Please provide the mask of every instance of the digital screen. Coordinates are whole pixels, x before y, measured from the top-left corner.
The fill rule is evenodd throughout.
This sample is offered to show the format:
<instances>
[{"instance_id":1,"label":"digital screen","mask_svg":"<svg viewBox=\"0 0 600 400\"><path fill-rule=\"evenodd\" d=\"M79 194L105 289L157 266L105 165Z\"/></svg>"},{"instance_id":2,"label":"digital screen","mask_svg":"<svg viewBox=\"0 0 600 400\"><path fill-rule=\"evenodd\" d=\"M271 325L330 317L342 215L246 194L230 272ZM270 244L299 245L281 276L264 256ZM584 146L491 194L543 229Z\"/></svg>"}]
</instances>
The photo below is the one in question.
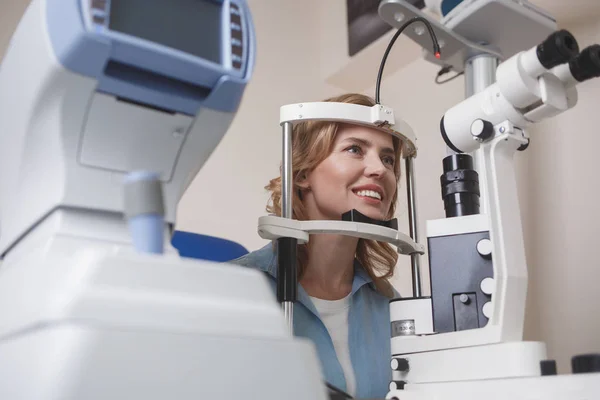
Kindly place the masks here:
<instances>
[{"instance_id":1,"label":"digital screen","mask_svg":"<svg viewBox=\"0 0 600 400\"><path fill-rule=\"evenodd\" d=\"M221 60L221 24L222 4L209 0L111 0L109 29L167 46L220 64Z\"/></svg>"}]
</instances>

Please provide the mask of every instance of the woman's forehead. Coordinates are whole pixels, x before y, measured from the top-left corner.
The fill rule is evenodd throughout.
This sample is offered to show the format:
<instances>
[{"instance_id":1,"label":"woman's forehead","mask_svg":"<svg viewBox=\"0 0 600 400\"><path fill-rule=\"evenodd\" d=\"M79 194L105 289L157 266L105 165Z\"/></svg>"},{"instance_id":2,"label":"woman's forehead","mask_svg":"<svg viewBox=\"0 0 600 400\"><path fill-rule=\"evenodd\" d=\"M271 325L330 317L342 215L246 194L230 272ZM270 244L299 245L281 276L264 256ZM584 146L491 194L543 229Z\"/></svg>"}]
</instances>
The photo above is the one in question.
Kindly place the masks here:
<instances>
[{"instance_id":1,"label":"woman's forehead","mask_svg":"<svg viewBox=\"0 0 600 400\"><path fill-rule=\"evenodd\" d=\"M392 135L377 129L364 126L344 124L339 128L336 140L337 142L353 138L362 139L375 145L388 146L392 146L393 140Z\"/></svg>"}]
</instances>

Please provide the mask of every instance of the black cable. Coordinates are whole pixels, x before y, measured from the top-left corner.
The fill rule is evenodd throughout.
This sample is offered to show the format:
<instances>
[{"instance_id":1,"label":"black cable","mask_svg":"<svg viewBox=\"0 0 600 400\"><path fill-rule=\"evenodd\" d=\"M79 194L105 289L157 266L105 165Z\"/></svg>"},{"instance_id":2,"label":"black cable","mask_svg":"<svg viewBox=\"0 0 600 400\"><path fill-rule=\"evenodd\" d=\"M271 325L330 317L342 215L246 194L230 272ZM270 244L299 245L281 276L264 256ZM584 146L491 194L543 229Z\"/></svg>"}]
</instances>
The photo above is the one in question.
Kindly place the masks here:
<instances>
[{"instance_id":1,"label":"black cable","mask_svg":"<svg viewBox=\"0 0 600 400\"><path fill-rule=\"evenodd\" d=\"M453 67L449 66L445 66L439 70L436 76L435 81L436 84L443 84L448 82L464 74L464 72L457 73L451 77L444 80L445 81L440 81L439 78L443 75L451 71Z\"/></svg>"},{"instance_id":2,"label":"black cable","mask_svg":"<svg viewBox=\"0 0 600 400\"><path fill-rule=\"evenodd\" d=\"M434 54L438 59L440 56L440 48L437 39L429 21L422 17L417 16L412 18L400 27L390 41L382 59L379 70L376 83L376 87L375 100L377 104L381 104L380 101L380 88L381 82L384 66L390 51L393 45L399 36L407 26L415 22L420 21L424 23L428 30L433 42L433 48Z\"/></svg>"},{"instance_id":3,"label":"black cable","mask_svg":"<svg viewBox=\"0 0 600 400\"><path fill-rule=\"evenodd\" d=\"M440 84L444 84L451 81L456 78L464 74L464 72L460 72L462 73L458 73L451 77L446 79L443 81L439 81L439 76L436 76L435 83Z\"/></svg>"}]
</instances>

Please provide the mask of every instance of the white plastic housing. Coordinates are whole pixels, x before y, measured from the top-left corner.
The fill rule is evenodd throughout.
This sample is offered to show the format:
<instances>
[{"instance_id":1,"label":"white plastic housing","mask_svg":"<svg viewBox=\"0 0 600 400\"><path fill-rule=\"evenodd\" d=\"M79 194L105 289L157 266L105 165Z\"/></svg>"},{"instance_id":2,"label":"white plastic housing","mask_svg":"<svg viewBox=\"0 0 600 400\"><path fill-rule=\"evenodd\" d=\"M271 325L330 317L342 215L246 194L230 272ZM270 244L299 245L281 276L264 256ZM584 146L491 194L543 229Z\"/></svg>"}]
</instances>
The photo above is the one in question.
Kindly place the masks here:
<instances>
[{"instance_id":1,"label":"white plastic housing","mask_svg":"<svg viewBox=\"0 0 600 400\"><path fill-rule=\"evenodd\" d=\"M488 54L501 60L506 59L520 51L538 44L558 28L556 22L552 17L529 1L521 0L467 0L445 3L461 3L440 20L432 17L432 12L418 9L415 1L397 0L381 0L379 7L379 15L386 23L397 29L415 16L428 19L441 47L441 58L437 58L433 55L431 38L422 24L417 24L402 32L421 47L426 60L440 66L451 66L456 73L464 72L467 61L475 54ZM436 14L441 14L440 10L441 0L426 0L425 5ZM507 21L510 21L510 29L507 29ZM485 47L479 43L486 43Z\"/></svg>"},{"instance_id":2,"label":"white plastic housing","mask_svg":"<svg viewBox=\"0 0 600 400\"><path fill-rule=\"evenodd\" d=\"M551 70L552 74L556 76L567 88L573 87L579 83L573 76L571 72L569 64L565 63L556 67Z\"/></svg>"},{"instance_id":3,"label":"white plastic housing","mask_svg":"<svg viewBox=\"0 0 600 400\"><path fill-rule=\"evenodd\" d=\"M296 238L301 243L305 243L309 241L309 234L341 234L360 238L369 239L385 242L396 246L400 254L411 254L415 253L424 254L424 246L415 242L408 236L394 229L366 223L347 221L341 221L311 220L303 221L273 216L264 216L259 218L258 231L259 235L264 239L273 240L283 237L289 237Z\"/></svg>"},{"instance_id":4,"label":"white plastic housing","mask_svg":"<svg viewBox=\"0 0 600 400\"><path fill-rule=\"evenodd\" d=\"M415 335L429 334L433 333L432 306L432 302L430 297L425 298L403 298L395 299L390 302L390 318L393 325L395 321L414 320ZM394 354L394 348L392 345L392 354Z\"/></svg>"},{"instance_id":5,"label":"white plastic housing","mask_svg":"<svg viewBox=\"0 0 600 400\"><path fill-rule=\"evenodd\" d=\"M186 399L255 398L274 400L283 399L327 399L314 344L291 336L267 279L258 271L238 266L179 258L174 255L138 255L119 245L123 235L113 229L118 217L81 215L70 216L70 212L56 211L33 234L26 237L28 251L3 262L0 278L0 374L0 399L50 399L63 400L111 398L117 400L135 399L162 400L168 398ZM104 240L86 238L79 230L84 222L104 234L112 231L115 237Z\"/></svg>"},{"instance_id":6,"label":"white plastic housing","mask_svg":"<svg viewBox=\"0 0 600 400\"><path fill-rule=\"evenodd\" d=\"M145 169L160 173L164 183L165 219L171 223L175 222L177 204L182 194L229 127L234 114L203 109L193 118L181 115L172 115L121 102L95 92L97 81L65 70L54 56L46 30L45 0L35 0L28 7L9 45L0 70L0 158L0 218L1 224L0 253L4 253L26 232L58 207L83 208L102 211L121 212L123 208L122 179L128 169Z\"/></svg>"},{"instance_id":7,"label":"white plastic housing","mask_svg":"<svg viewBox=\"0 0 600 400\"><path fill-rule=\"evenodd\" d=\"M577 90L567 78L564 83L556 76L548 73L540 75L535 81L535 86L530 88L531 82L529 76L511 76L504 79L499 76L497 82L491 85L484 90L466 99L450 109L445 113L443 123L445 134L454 147L465 153L471 153L479 148L480 142L472 136L470 128L474 120L481 119L486 120L495 125L508 121L518 127L524 129L533 123L555 116L575 106L577 102ZM520 74L523 70L515 69L515 74ZM511 102L503 90L516 102ZM523 108L514 104L523 104L527 102Z\"/></svg>"},{"instance_id":8,"label":"white plastic housing","mask_svg":"<svg viewBox=\"0 0 600 400\"><path fill-rule=\"evenodd\" d=\"M479 148L480 141L471 135L470 126L477 118L491 122L494 126L506 120L522 129L533 123L555 116L575 106L577 102L576 82L572 77L567 63L548 71L538 60L537 45L527 50L516 54L500 64L496 71L496 82L480 92L475 94L448 110L444 115L443 126L445 136L455 149L468 154Z\"/></svg>"},{"instance_id":9,"label":"white plastic housing","mask_svg":"<svg viewBox=\"0 0 600 400\"><path fill-rule=\"evenodd\" d=\"M386 395L386 399L417 400L479 400L483 399L490 400L531 400L535 399L554 400L597 399L600 392L600 373L589 373L585 374L564 374L551 376L498 379L489 379L474 381L440 382L429 384L407 384L403 390L397 390L391 391ZM454 368L460 368L460 364Z\"/></svg>"},{"instance_id":10,"label":"white plastic housing","mask_svg":"<svg viewBox=\"0 0 600 400\"><path fill-rule=\"evenodd\" d=\"M449 109L444 115L443 125L447 137L454 147L465 153L469 153L479 148L480 144L471 134L471 124L478 119L482 119L491 122L493 126L503 121L508 120L514 124L521 127L525 127L530 124L521 113L507 101L507 100L501 93L497 82L484 90L464 100L455 106Z\"/></svg>"},{"instance_id":11,"label":"white plastic housing","mask_svg":"<svg viewBox=\"0 0 600 400\"><path fill-rule=\"evenodd\" d=\"M492 345L461 348L402 355L408 361L410 368L407 372L392 371L393 381L403 380L411 384L462 381L470 381L516 377L529 377L540 376L540 361L547 359L545 344L538 342L512 342ZM403 340L410 341L410 337L402 337Z\"/></svg>"},{"instance_id":12,"label":"white plastic housing","mask_svg":"<svg viewBox=\"0 0 600 400\"><path fill-rule=\"evenodd\" d=\"M458 235L477 232L484 232L490 230L489 217L484 214L473 214L475 215L460 216L426 221L426 230L428 238L454 235Z\"/></svg>"},{"instance_id":13,"label":"white plastic housing","mask_svg":"<svg viewBox=\"0 0 600 400\"><path fill-rule=\"evenodd\" d=\"M557 29L557 23L553 16L534 2L526 0L463 0L442 19L442 23L448 28L469 40L485 42L495 48L507 58L522 50L540 42L550 34ZM511 22L510 30L506 29L507 20Z\"/></svg>"},{"instance_id":14,"label":"white plastic housing","mask_svg":"<svg viewBox=\"0 0 600 400\"><path fill-rule=\"evenodd\" d=\"M492 244L493 273L494 281L489 323L482 328L422 336L392 338L391 346L393 354L405 354L518 341L522 341L527 288L527 267L513 157L519 147L528 141L509 128L511 124L504 124L507 128L504 132L488 142L482 143L485 179L486 184L479 188L490 201L489 213L466 217L448 218L435 224L429 224L427 235L440 236L466 233L473 229L481 231L488 227ZM435 228L429 233L430 226Z\"/></svg>"},{"instance_id":15,"label":"white plastic housing","mask_svg":"<svg viewBox=\"0 0 600 400\"><path fill-rule=\"evenodd\" d=\"M541 64L538 59L536 51L536 46L528 51L519 53L499 65L496 71L496 79L498 83L499 90L511 105L516 108L523 108L534 102L540 97L539 90L537 83L537 78L546 70Z\"/></svg>"},{"instance_id":16,"label":"white plastic housing","mask_svg":"<svg viewBox=\"0 0 600 400\"><path fill-rule=\"evenodd\" d=\"M412 128L406 122L395 115L392 108L381 105L375 105L371 107L355 104L351 104L332 102L310 102L285 105L280 108L280 124L287 122L294 122L312 120L321 120L361 125L380 130L398 138L404 142L405 146L403 153L404 157L416 157L417 148L416 143L416 137Z\"/></svg>"}]
</instances>

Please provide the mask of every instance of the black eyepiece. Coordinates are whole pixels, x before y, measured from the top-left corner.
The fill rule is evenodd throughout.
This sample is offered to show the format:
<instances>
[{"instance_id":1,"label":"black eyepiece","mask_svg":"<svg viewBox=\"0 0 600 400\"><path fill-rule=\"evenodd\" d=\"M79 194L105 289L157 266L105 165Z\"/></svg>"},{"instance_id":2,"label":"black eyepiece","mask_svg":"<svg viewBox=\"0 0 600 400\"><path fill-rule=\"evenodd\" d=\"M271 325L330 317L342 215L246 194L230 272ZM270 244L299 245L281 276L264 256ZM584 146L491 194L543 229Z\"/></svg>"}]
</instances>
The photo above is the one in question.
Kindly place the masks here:
<instances>
[{"instance_id":1,"label":"black eyepiece","mask_svg":"<svg viewBox=\"0 0 600 400\"><path fill-rule=\"evenodd\" d=\"M445 211L447 218L477 214L480 212L480 204L479 199L480 195L478 174L473 168L473 160L471 156L467 154L454 154L443 159L443 174L440 178Z\"/></svg>"},{"instance_id":2,"label":"black eyepiece","mask_svg":"<svg viewBox=\"0 0 600 400\"><path fill-rule=\"evenodd\" d=\"M591 78L600 77L600 44L595 44L586 48L577 56L569 62L569 67L572 75L577 81L582 82Z\"/></svg>"},{"instance_id":3,"label":"black eyepiece","mask_svg":"<svg viewBox=\"0 0 600 400\"><path fill-rule=\"evenodd\" d=\"M548 36L546 40L536 47L536 53L539 61L546 69L550 69L558 65L568 62L579 53L579 46L574 36L569 32L565 30L559 30Z\"/></svg>"}]
</instances>

